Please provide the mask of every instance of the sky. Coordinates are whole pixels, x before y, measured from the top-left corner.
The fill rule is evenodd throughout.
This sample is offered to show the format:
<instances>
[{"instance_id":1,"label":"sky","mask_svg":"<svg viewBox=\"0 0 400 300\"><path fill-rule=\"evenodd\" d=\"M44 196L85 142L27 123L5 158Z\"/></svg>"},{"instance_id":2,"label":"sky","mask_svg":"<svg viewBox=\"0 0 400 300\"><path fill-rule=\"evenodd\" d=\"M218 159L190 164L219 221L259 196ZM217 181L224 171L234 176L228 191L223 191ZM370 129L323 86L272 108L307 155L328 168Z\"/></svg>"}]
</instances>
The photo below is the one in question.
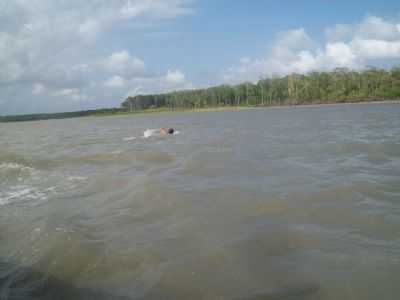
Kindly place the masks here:
<instances>
[{"instance_id":1,"label":"sky","mask_svg":"<svg viewBox=\"0 0 400 300\"><path fill-rule=\"evenodd\" d=\"M250 0L5 0L0 0L0 115L48 112L70 111L108 107L118 107L127 96L206 87L221 84L231 84L293 73L307 73L313 71L328 71L338 67L344 67L360 70L368 66L387 68L400 64L400 1L392 0L371 1L331 0Z\"/></svg>"}]
</instances>

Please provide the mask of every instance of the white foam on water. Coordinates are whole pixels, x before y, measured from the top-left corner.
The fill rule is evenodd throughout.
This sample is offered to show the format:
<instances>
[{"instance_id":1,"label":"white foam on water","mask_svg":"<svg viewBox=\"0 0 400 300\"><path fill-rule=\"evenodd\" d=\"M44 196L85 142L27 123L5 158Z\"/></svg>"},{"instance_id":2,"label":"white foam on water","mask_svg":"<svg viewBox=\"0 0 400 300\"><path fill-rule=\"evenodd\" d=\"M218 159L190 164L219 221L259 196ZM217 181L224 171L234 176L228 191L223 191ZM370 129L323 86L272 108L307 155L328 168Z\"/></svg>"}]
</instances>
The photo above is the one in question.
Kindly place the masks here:
<instances>
[{"instance_id":1,"label":"white foam on water","mask_svg":"<svg viewBox=\"0 0 400 300\"><path fill-rule=\"evenodd\" d=\"M7 182L0 182L0 206L18 203L27 203L27 205L37 205L47 201L56 194L65 192L77 187L87 180L87 177L59 173L45 174L38 170L16 163L0 163L0 175L4 175L9 178L9 175L16 175L14 180Z\"/></svg>"},{"instance_id":2,"label":"white foam on water","mask_svg":"<svg viewBox=\"0 0 400 300\"><path fill-rule=\"evenodd\" d=\"M149 138L155 136L161 136L160 129L149 129L145 130L143 134L143 138ZM173 135L177 135L181 133L180 131L176 130L175 130L173 134Z\"/></svg>"},{"instance_id":3,"label":"white foam on water","mask_svg":"<svg viewBox=\"0 0 400 300\"><path fill-rule=\"evenodd\" d=\"M153 136L155 136L159 134L159 129L148 129L144 131L143 136L145 138L149 138Z\"/></svg>"},{"instance_id":4,"label":"white foam on water","mask_svg":"<svg viewBox=\"0 0 400 300\"><path fill-rule=\"evenodd\" d=\"M84 176L74 175L68 175L66 178L68 182L62 181L58 183L57 184L57 188L54 192L54 194L62 194L73 190L81 187L86 184L87 180L88 182L88 177Z\"/></svg>"},{"instance_id":5,"label":"white foam on water","mask_svg":"<svg viewBox=\"0 0 400 300\"><path fill-rule=\"evenodd\" d=\"M5 191L0 191L0 206L9 204L14 203L29 201L35 200L41 202L46 201L48 193L54 191L55 187L48 188L44 190L40 190L35 187L24 185L18 185L9 188L9 190Z\"/></svg>"},{"instance_id":6,"label":"white foam on water","mask_svg":"<svg viewBox=\"0 0 400 300\"><path fill-rule=\"evenodd\" d=\"M136 139L137 138L133 136L131 137L127 137L123 138L123 141L132 141Z\"/></svg>"},{"instance_id":7,"label":"white foam on water","mask_svg":"<svg viewBox=\"0 0 400 300\"><path fill-rule=\"evenodd\" d=\"M16 163L1 163L0 166L0 171L24 171L33 172L34 170L34 168L33 168Z\"/></svg>"},{"instance_id":8,"label":"white foam on water","mask_svg":"<svg viewBox=\"0 0 400 300\"><path fill-rule=\"evenodd\" d=\"M86 181L87 179L87 177L81 176L69 176L68 175L67 180L72 181Z\"/></svg>"}]
</instances>

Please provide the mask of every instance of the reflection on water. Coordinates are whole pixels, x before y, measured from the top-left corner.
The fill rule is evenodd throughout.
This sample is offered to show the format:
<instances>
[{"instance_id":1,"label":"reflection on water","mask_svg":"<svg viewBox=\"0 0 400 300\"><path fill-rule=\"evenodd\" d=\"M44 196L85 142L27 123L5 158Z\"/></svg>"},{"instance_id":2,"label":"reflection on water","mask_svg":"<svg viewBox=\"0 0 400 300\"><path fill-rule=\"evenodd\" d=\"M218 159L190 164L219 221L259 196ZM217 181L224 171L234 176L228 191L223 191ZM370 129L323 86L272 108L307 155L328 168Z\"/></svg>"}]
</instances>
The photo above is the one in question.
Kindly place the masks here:
<instances>
[{"instance_id":1,"label":"reflection on water","mask_svg":"<svg viewBox=\"0 0 400 300\"><path fill-rule=\"evenodd\" d=\"M217 112L169 114L48 121L29 123L3 124L0 131L0 299L210 299L395 299L400 293L397 281L400 271L400 106L392 104L378 105L341 105L325 107L280 108ZM182 133L176 136L143 138L146 128L176 127Z\"/></svg>"}]
</instances>

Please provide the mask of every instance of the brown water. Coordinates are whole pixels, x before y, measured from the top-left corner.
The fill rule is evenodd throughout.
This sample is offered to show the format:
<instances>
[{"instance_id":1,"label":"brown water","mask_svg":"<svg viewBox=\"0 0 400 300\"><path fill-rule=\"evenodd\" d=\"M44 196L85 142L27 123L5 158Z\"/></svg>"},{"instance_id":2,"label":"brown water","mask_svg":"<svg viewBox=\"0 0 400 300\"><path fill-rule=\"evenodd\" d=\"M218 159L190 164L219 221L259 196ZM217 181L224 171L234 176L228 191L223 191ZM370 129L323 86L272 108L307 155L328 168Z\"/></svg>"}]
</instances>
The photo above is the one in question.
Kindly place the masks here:
<instances>
[{"instance_id":1,"label":"brown water","mask_svg":"<svg viewBox=\"0 0 400 300\"><path fill-rule=\"evenodd\" d=\"M174 113L0 124L0 299L199 299L399 299L400 292L400 104L370 104L258 109L196 113ZM171 126L179 130L179 135L143 138L145 129Z\"/></svg>"}]
</instances>

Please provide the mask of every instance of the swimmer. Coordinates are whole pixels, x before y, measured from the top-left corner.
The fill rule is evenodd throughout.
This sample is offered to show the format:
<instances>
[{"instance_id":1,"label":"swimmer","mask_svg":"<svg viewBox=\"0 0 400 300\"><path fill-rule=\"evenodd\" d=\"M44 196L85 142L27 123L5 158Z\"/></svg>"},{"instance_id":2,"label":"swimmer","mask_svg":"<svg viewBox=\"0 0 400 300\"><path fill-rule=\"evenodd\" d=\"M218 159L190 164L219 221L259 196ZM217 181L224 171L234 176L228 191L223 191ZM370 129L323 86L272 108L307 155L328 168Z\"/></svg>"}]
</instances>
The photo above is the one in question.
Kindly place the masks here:
<instances>
[{"instance_id":1,"label":"swimmer","mask_svg":"<svg viewBox=\"0 0 400 300\"><path fill-rule=\"evenodd\" d=\"M161 134L164 135L169 135L174 134L174 129L172 128L161 128L160 131Z\"/></svg>"}]
</instances>

